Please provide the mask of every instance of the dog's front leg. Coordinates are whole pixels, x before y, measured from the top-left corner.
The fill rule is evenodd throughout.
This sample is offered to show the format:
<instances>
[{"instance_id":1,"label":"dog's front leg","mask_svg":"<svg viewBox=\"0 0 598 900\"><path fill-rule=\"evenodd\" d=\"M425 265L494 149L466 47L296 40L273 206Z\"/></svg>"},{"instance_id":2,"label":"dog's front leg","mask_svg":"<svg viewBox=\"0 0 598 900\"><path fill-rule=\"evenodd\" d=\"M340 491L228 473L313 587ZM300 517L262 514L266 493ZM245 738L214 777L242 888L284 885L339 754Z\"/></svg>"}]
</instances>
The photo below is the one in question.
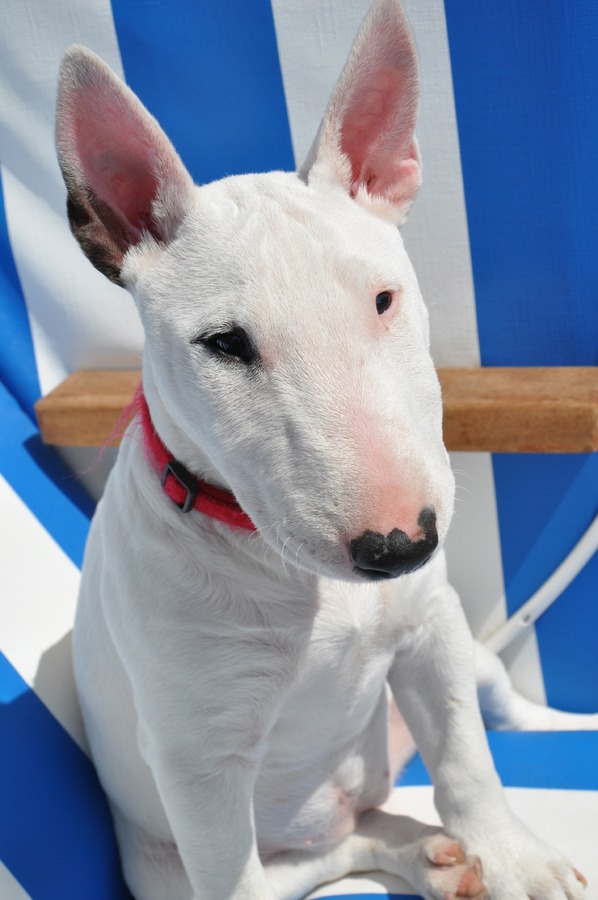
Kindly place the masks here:
<instances>
[{"instance_id":1,"label":"dog's front leg","mask_svg":"<svg viewBox=\"0 0 598 900\"><path fill-rule=\"evenodd\" d=\"M276 678L276 662L263 647L258 655L232 638L224 645L217 638L196 640L190 645L185 634L173 641L175 653L167 653L158 642L154 642L154 654L150 661L135 660L133 679L136 708L139 716L138 739L141 755L149 767L190 886L182 896L196 900L276 900L257 854L253 810L254 786L278 703L281 679ZM173 884L156 893L157 876L153 843L140 847L138 842L121 841L121 848L130 849L131 857L122 859L132 891L141 900L157 897L180 897ZM152 830L151 821L143 827Z\"/></svg>"},{"instance_id":2,"label":"dog's front leg","mask_svg":"<svg viewBox=\"0 0 598 900\"><path fill-rule=\"evenodd\" d=\"M240 760L222 759L219 768L210 775L204 775L197 779L177 782L172 766L162 764L156 766L160 791L176 841L178 851L193 890L193 900L276 900L257 854L253 817L252 795L255 776L253 767Z\"/></svg>"},{"instance_id":3,"label":"dog's front leg","mask_svg":"<svg viewBox=\"0 0 598 900\"><path fill-rule=\"evenodd\" d=\"M576 900L583 896L582 879L560 854L534 837L510 810L492 760L478 706L474 665L473 643L457 594L447 583L420 601L419 624L413 625L415 618L407 610L405 624L409 637L400 642L389 676L389 682L398 705L416 741L434 784L436 805L446 831L461 842L466 853L478 855L482 861L484 880L492 900L526 900L530 897L548 897L552 900Z\"/></svg>"}]
</instances>

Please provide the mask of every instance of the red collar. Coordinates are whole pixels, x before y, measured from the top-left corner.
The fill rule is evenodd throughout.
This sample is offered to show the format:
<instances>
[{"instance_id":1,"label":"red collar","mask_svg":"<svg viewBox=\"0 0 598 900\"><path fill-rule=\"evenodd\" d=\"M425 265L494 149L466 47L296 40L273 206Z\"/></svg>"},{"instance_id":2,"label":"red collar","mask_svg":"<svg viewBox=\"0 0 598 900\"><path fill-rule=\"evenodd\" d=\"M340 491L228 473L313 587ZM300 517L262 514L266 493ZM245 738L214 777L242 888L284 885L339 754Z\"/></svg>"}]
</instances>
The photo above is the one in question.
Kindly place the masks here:
<instances>
[{"instance_id":1,"label":"red collar","mask_svg":"<svg viewBox=\"0 0 598 900\"><path fill-rule=\"evenodd\" d=\"M181 463L175 459L162 442L154 427L142 387L140 387L134 402L135 409L139 411L143 431L146 454L151 464L161 475L161 481L164 492L184 513L196 510L230 526L252 531L257 530L249 517L242 509L231 492L207 483L197 478Z\"/></svg>"}]
</instances>

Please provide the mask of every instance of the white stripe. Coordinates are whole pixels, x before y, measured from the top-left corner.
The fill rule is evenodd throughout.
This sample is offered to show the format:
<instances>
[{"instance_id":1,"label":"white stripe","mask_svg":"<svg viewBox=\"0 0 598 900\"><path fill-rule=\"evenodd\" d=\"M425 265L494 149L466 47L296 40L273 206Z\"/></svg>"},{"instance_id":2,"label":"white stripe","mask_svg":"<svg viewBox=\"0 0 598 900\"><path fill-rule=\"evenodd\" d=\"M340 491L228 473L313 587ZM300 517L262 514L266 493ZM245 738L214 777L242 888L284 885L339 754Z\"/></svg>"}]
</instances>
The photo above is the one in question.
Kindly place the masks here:
<instances>
[{"instance_id":1,"label":"white stripe","mask_svg":"<svg viewBox=\"0 0 598 900\"><path fill-rule=\"evenodd\" d=\"M432 354L438 366L480 366L475 299L450 57L443 0L404 0L404 6L414 31L421 66L421 109L417 127L424 168L423 188L404 229L405 241L418 275L422 291L430 310ZM458 485L456 513L447 546L450 579L460 593L473 632L477 635L501 624L506 618L500 537L492 463L489 454L460 453L451 455ZM545 703L545 692L536 638L533 632L527 641L519 643L517 655L502 656L518 689L531 699Z\"/></svg>"},{"instance_id":2,"label":"white stripe","mask_svg":"<svg viewBox=\"0 0 598 900\"><path fill-rule=\"evenodd\" d=\"M3 900L30 900L30 897L2 863L0 861L0 897Z\"/></svg>"},{"instance_id":3,"label":"white stripe","mask_svg":"<svg viewBox=\"0 0 598 900\"><path fill-rule=\"evenodd\" d=\"M505 621L506 615L498 522L491 456L486 453L451 453L451 463L457 482L455 513L446 545L449 579L460 595L471 628L475 636L488 634Z\"/></svg>"},{"instance_id":4,"label":"white stripe","mask_svg":"<svg viewBox=\"0 0 598 900\"><path fill-rule=\"evenodd\" d=\"M446 544L449 581L459 593L472 632L478 639L484 639L506 621L507 615L500 544L500 536L491 455L486 453L451 453L451 462L457 482L455 513ZM527 698L541 704L546 704L546 694L535 628L532 626L500 654L516 689Z\"/></svg>"},{"instance_id":5,"label":"white stripe","mask_svg":"<svg viewBox=\"0 0 598 900\"><path fill-rule=\"evenodd\" d=\"M438 366L480 366L480 358L474 289L451 67L443 0L404 0L405 9L413 29L420 61L421 79L421 105L417 128L423 162L424 179L422 189L403 231L406 243L430 312L432 354ZM500 536L491 455L486 453L458 453L450 456L458 485L455 515L446 548L450 580L459 592L473 633L477 635L491 625L496 627L506 619ZM540 670L530 667L536 687Z\"/></svg>"},{"instance_id":6,"label":"white stripe","mask_svg":"<svg viewBox=\"0 0 598 900\"><path fill-rule=\"evenodd\" d=\"M417 130L423 162L424 183L403 232L406 244L417 272L424 297L430 309L432 352L438 366L478 366L480 361L475 302L453 87L443 0L404 0L404 6L413 29L420 61L421 79L421 104Z\"/></svg>"},{"instance_id":7,"label":"white stripe","mask_svg":"<svg viewBox=\"0 0 598 900\"><path fill-rule=\"evenodd\" d=\"M0 80L0 152L7 222L15 262L27 304L42 391L46 392L75 367L107 365L137 366L142 343L141 330L133 304L125 292L112 285L85 260L68 229L65 211L65 192L57 165L54 147L54 114L58 68L64 50L77 41L93 48L120 74L122 69L109 0L96 0L91 4L64 2L45 4L30 0L5 0L0 5L0 58L3 71Z\"/></svg>"},{"instance_id":8,"label":"white stripe","mask_svg":"<svg viewBox=\"0 0 598 900\"><path fill-rule=\"evenodd\" d=\"M301 0L292 4L286 0L272 0L272 5L285 95L296 166L299 167L307 155L327 105L328 99L345 62L354 37L371 4L371 0Z\"/></svg>"},{"instance_id":9,"label":"white stripe","mask_svg":"<svg viewBox=\"0 0 598 900\"><path fill-rule=\"evenodd\" d=\"M13 666L80 746L86 747L79 708L77 703L72 672L70 634L73 622L80 577L79 571L5 480L0 475L0 568L2 572L2 602L0 606L0 648Z\"/></svg>"}]
</instances>

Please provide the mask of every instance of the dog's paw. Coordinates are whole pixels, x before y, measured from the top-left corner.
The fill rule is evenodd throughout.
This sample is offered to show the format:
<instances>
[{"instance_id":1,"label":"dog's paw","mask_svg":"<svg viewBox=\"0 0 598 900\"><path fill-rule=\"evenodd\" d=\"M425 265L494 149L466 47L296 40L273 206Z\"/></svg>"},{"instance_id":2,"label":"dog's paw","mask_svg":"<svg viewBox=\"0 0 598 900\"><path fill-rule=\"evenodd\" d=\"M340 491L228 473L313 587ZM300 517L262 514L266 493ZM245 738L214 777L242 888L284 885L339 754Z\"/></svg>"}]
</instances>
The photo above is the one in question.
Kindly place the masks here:
<instances>
[{"instance_id":1,"label":"dog's paw","mask_svg":"<svg viewBox=\"0 0 598 900\"><path fill-rule=\"evenodd\" d=\"M439 833L431 837L425 839L422 846L425 862L423 867L421 883L417 887L427 900L458 900L458 898L476 898L480 900L489 896L483 880L481 863L478 857L466 855L460 844L443 833Z\"/></svg>"},{"instance_id":2,"label":"dog's paw","mask_svg":"<svg viewBox=\"0 0 598 900\"><path fill-rule=\"evenodd\" d=\"M525 833L514 835L503 848L478 848L484 865L484 875L490 900L584 900L587 883L582 874L572 866L562 854L530 835Z\"/></svg>"}]
</instances>

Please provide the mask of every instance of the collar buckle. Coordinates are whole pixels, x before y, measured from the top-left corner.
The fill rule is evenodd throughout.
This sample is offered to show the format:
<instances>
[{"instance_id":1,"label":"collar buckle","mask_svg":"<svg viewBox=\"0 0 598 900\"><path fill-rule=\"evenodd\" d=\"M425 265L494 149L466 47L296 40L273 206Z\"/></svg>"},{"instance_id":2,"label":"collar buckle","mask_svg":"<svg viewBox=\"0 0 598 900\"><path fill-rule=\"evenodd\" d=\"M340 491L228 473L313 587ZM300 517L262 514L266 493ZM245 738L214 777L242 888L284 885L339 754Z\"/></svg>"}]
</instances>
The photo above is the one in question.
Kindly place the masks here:
<instances>
[{"instance_id":1,"label":"collar buckle","mask_svg":"<svg viewBox=\"0 0 598 900\"><path fill-rule=\"evenodd\" d=\"M180 501L174 498L170 492L167 492L177 507L184 513L190 512L194 507L195 502L199 493L198 481L196 477L192 475L184 465L178 461L173 459L166 463L162 472L161 481L162 487L165 487L168 477L172 476L179 485L183 488L186 493L184 500Z\"/></svg>"}]
</instances>

